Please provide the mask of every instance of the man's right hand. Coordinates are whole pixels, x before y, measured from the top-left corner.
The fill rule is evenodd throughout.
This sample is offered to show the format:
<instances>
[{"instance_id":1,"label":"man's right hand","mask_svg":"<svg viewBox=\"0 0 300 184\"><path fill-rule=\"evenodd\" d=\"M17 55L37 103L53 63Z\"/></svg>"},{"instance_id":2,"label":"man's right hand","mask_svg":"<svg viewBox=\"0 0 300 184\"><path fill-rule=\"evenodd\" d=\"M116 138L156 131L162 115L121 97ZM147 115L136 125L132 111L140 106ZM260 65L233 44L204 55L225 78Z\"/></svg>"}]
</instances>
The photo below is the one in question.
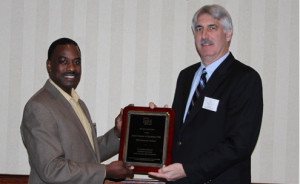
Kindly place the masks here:
<instances>
[{"instance_id":1,"label":"man's right hand","mask_svg":"<svg viewBox=\"0 0 300 184\"><path fill-rule=\"evenodd\" d=\"M106 168L106 178L109 179L125 179L127 177L133 177L133 169L134 167L132 166L128 168L123 161L115 161L105 166Z\"/></svg>"}]
</instances>

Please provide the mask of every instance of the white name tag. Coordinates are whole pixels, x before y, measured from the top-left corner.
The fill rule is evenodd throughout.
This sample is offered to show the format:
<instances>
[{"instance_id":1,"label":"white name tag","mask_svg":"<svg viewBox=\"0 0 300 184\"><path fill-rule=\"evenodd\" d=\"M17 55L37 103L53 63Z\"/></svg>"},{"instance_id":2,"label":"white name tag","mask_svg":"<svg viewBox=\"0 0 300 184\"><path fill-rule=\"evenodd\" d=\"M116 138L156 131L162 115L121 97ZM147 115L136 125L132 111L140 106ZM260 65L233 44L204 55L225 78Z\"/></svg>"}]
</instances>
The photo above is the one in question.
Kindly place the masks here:
<instances>
[{"instance_id":1,"label":"white name tag","mask_svg":"<svg viewBox=\"0 0 300 184\"><path fill-rule=\"evenodd\" d=\"M205 109L216 112L217 111L218 103L219 105L219 100L207 97L205 97L204 100L202 108Z\"/></svg>"}]
</instances>

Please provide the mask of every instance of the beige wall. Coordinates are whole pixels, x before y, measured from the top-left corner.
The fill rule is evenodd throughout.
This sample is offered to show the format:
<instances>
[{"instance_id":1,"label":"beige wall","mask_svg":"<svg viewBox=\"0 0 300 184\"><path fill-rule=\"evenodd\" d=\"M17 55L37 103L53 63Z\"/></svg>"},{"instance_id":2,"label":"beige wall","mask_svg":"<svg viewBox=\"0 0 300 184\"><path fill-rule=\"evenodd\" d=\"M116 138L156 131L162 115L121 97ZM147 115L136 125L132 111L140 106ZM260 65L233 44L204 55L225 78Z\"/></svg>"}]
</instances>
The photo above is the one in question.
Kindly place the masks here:
<instances>
[{"instance_id":1,"label":"beige wall","mask_svg":"<svg viewBox=\"0 0 300 184\"><path fill-rule=\"evenodd\" d=\"M93 120L98 124L98 133L102 134L114 125L114 119L120 109L130 103L138 105L147 106L149 101L154 101L159 105L167 104L171 105L175 88L177 76L180 70L200 60L195 50L190 25L193 14L201 5L215 3L223 5L232 15L234 26L234 35L230 49L236 58L256 69L262 77L264 88L264 115L260 138L253 154L252 165L253 182L269 182L298 183L299 127L298 98L299 74L299 4L298 0L148 0L32 0L0 0L0 51L1 61L0 74L1 85L0 96L1 100L0 111L1 122L0 135L0 173L6 173L29 174L29 167L26 151L21 140L19 130L24 105L31 95L43 85L47 78L45 63L47 55L47 50L51 42L60 37L70 37L77 41L81 47L83 59L83 75L78 91L89 107Z\"/></svg>"}]
</instances>

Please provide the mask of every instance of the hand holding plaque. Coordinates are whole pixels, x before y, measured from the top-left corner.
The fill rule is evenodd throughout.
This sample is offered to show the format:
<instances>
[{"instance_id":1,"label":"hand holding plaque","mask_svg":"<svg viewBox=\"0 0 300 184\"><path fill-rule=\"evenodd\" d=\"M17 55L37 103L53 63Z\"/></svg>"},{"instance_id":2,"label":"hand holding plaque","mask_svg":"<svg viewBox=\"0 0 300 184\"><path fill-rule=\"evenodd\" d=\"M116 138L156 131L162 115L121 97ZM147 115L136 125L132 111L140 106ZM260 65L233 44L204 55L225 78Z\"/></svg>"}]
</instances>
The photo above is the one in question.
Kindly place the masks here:
<instances>
[{"instance_id":1,"label":"hand holding plaque","mask_svg":"<svg viewBox=\"0 0 300 184\"><path fill-rule=\"evenodd\" d=\"M127 106L123 111L123 118L119 156L119 160L123 160L126 164L134 166L134 171L156 171L160 168L170 164L171 162L171 154L173 138L174 120L175 113L172 109L168 108L156 108L152 109L148 107L141 107Z\"/></svg>"}]
</instances>

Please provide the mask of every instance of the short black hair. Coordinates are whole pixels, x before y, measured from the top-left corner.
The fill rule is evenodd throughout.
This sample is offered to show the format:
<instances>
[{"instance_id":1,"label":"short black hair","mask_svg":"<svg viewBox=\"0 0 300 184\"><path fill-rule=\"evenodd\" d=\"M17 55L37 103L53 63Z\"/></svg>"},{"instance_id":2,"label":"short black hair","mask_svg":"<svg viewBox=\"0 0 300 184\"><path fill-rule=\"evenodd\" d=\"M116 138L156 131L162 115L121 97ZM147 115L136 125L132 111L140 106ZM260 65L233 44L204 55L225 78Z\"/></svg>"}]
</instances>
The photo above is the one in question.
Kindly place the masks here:
<instances>
[{"instance_id":1,"label":"short black hair","mask_svg":"<svg viewBox=\"0 0 300 184\"><path fill-rule=\"evenodd\" d=\"M56 40L50 45L50 46L48 50L48 60L51 60L51 57L55 49L58 45L65 45L69 44L77 46L80 52L80 49L77 43L73 40L69 38L61 38Z\"/></svg>"}]
</instances>

